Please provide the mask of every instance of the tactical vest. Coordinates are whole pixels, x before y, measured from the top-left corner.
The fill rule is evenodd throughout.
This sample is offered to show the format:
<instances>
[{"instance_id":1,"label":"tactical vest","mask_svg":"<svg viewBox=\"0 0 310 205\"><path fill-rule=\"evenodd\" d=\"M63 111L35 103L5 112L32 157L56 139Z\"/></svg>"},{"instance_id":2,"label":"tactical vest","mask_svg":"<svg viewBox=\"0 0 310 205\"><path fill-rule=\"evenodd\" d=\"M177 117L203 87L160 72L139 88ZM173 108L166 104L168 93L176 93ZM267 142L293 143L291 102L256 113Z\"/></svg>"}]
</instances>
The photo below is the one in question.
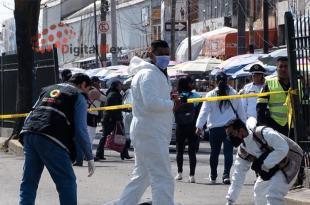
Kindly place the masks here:
<instances>
[{"instance_id":1,"label":"tactical vest","mask_svg":"<svg viewBox=\"0 0 310 205\"><path fill-rule=\"evenodd\" d=\"M286 101L287 95L286 93L282 93L278 94L270 95L270 96L268 104L271 117L273 119L279 124L282 126L285 126L288 122L288 109L287 105L284 105ZM269 88L270 92L279 91L284 91L283 88L280 83L278 77L276 77L266 80L266 82Z\"/></svg>"},{"instance_id":2,"label":"tactical vest","mask_svg":"<svg viewBox=\"0 0 310 205\"><path fill-rule=\"evenodd\" d=\"M75 149L75 145L73 140L74 136L74 108L77 98L81 91L72 85L68 84L57 84L44 88L40 95L39 99L35 106L33 111L29 115L26 119L22 130L21 135L26 132L32 132L41 134L47 137L56 143L67 151L70 155L72 161L75 161L76 154Z\"/></svg>"},{"instance_id":3,"label":"tactical vest","mask_svg":"<svg viewBox=\"0 0 310 205\"><path fill-rule=\"evenodd\" d=\"M283 173L284 174L288 184L294 179L298 172L303 158L303 151L298 144L289 138L284 135L280 133L277 133L284 139L285 139L289 146L289 151L287 155L280 163L276 165ZM255 129L255 131L253 134L253 139L262 147L260 147L263 152L273 151L273 148L269 146L267 142L264 138L263 133L264 126L260 126ZM256 157L248 153L245 149L240 146L239 145L238 152L238 156L243 159L249 161L253 162L256 158Z\"/></svg>"}]
</instances>

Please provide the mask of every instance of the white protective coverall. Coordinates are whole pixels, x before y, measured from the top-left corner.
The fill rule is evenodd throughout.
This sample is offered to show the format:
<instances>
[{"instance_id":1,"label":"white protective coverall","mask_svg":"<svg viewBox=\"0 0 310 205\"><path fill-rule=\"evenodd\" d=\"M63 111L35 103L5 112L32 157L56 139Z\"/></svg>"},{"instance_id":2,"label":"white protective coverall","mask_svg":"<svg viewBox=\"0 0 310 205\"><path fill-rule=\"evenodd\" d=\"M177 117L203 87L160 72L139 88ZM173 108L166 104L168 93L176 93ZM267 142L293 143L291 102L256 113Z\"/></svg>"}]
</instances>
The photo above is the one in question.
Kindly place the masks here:
<instances>
[{"instance_id":1,"label":"white protective coverall","mask_svg":"<svg viewBox=\"0 0 310 205\"><path fill-rule=\"evenodd\" d=\"M152 189L152 205L174 205L174 181L171 172L171 167L169 153L169 146L172 134L173 112L174 102L170 99L171 85L169 79L156 66L145 61L135 56L131 61L130 70L131 73L139 70L133 79L131 84L133 103L133 118L130 129L130 135L135 152L135 165L131 181L125 188L117 205L137 205L147 187L150 185Z\"/></svg>"},{"instance_id":2,"label":"white protective coverall","mask_svg":"<svg viewBox=\"0 0 310 205\"><path fill-rule=\"evenodd\" d=\"M254 195L255 205L284 205L284 197L288 192L292 184L296 180L293 180L291 184L288 184L286 179L282 171L278 171L269 181L263 181L259 176L254 186ZM289 149L289 145L277 132L270 128L265 128L263 131L264 138L270 147L274 149L268 156L264 161L264 166L269 169L272 168L285 158L288 153ZM236 201L240 193L242 187L244 183L246 175L251 166L251 162L241 158L237 155L235 162L235 168L234 173L232 179L232 183L228 191L226 198L232 204ZM250 135L244 138L245 147L242 143L240 146L250 154L258 158L263 153L260 148L260 144L256 142L253 138L253 134L251 130L249 130Z\"/></svg>"},{"instance_id":3,"label":"white protective coverall","mask_svg":"<svg viewBox=\"0 0 310 205\"><path fill-rule=\"evenodd\" d=\"M257 118L256 106L257 102L257 97L254 97L250 98L243 98L242 101L244 108L244 109L246 113L246 118L252 117ZM239 94L247 94L260 93L264 85L265 84L259 85L254 85L253 83L249 83L248 85L247 83Z\"/></svg>"}]
</instances>

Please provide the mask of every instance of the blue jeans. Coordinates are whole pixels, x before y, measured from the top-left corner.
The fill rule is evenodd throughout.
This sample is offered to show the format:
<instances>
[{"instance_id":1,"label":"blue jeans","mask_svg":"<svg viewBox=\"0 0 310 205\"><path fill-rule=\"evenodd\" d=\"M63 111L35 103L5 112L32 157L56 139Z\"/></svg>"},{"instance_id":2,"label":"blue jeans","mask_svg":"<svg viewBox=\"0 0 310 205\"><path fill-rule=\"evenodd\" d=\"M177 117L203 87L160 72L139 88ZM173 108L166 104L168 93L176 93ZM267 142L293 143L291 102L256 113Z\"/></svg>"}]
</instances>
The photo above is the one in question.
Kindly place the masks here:
<instances>
[{"instance_id":1,"label":"blue jeans","mask_svg":"<svg viewBox=\"0 0 310 205\"><path fill-rule=\"evenodd\" d=\"M77 191L76 178L73 170L72 165L69 154L62 148L56 144L46 137L39 134L29 133L25 133L23 138L24 144L24 148L25 160L22 181L20 188L20 205L34 205L38 186L42 172L45 166L49 172L56 186L59 195L60 205L77 205Z\"/></svg>"},{"instance_id":2,"label":"blue jeans","mask_svg":"<svg viewBox=\"0 0 310 205\"><path fill-rule=\"evenodd\" d=\"M225 178L229 178L230 174L230 170L232 166L233 162L233 147L231 143L227 138L226 132L224 127L219 127L215 128L211 128L209 132L210 136L209 135L209 140L211 147L210 161L211 173L211 179L214 180L218 177L217 171L218 161L221 150L222 142L224 145L224 168L223 179Z\"/></svg>"}]
</instances>

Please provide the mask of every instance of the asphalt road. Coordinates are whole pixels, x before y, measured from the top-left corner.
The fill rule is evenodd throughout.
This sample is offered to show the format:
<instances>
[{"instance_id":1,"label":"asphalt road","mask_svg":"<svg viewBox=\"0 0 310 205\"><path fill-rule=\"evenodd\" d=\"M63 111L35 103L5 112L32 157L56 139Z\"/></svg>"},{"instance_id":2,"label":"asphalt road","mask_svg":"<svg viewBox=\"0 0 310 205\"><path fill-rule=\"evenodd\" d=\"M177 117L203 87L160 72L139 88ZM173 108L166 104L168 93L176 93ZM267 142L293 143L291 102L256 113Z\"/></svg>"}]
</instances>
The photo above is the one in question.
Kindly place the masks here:
<instances>
[{"instance_id":1,"label":"asphalt road","mask_svg":"<svg viewBox=\"0 0 310 205\"><path fill-rule=\"evenodd\" d=\"M87 178L87 167L74 167L77 178L78 190L78 204L83 205L102 205L109 201L117 199L125 186L129 181L134 162L133 160L126 161L122 161L117 153L112 151L106 151L108 160L96 163L97 167L96 171L93 177ZM198 154L198 161L196 175L196 184L187 183L189 170L188 157L185 155L184 170L184 180L180 182L176 182L175 191L175 201L183 205L221 205L225 204L225 196L229 186L220 184L214 185L210 185L208 180L209 170L209 154L206 152ZM23 167L23 157L17 157L14 155L0 152L0 205L13 205L18 204L19 198L19 188ZM41 179L37 194L36 205L54 205L59 204L58 197L55 186L48 173L45 169ZM237 204L242 205L248 205L253 204L253 186L255 178L254 173L250 172L247 177L245 185L238 200ZM175 153L171 153L171 161L174 176L176 173L176 168ZM223 167L223 156L221 156L219 168L219 173L222 173ZM143 199L151 198L150 189L148 189ZM201 146L203 149L208 150L208 145L204 142Z\"/></svg>"}]
</instances>

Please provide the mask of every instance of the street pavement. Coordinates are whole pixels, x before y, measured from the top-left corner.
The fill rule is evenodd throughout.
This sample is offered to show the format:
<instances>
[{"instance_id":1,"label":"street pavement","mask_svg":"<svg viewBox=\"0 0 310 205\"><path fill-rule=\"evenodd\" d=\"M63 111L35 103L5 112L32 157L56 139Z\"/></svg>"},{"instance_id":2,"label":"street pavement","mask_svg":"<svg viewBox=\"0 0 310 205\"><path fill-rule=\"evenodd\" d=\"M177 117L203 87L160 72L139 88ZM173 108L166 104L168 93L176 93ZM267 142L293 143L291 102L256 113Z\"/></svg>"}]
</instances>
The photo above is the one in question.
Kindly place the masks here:
<instances>
[{"instance_id":1,"label":"street pavement","mask_svg":"<svg viewBox=\"0 0 310 205\"><path fill-rule=\"evenodd\" d=\"M87 163L84 161L84 167L74 167L77 178L78 190L78 205L102 205L109 201L117 199L130 178L132 169L134 164L134 160L121 161L118 153L110 150L106 151L107 160L96 163L97 168L94 175L88 179L87 174ZM203 153L198 153L198 161L196 175L197 184L191 184L187 182L189 173L188 156L185 154L183 181L176 182L175 191L175 201L183 205L224 205L226 201L225 196L229 187L220 183L213 185L208 184L209 166L209 146L206 142L201 144L201 149ZM0 152L0 205L11 205L18 204L19 198L19 188L23 167L23 157L18 157L12 154ZM41 205L55 205L59 204L58 197L55 186L45 168L39 186L37 194L36 204ZM245 185L236 204L241 205L248 205L253 204L253 186L255 177L253 172L249 172L246 181ZM177 172L174 148L172 147L170 156L172 165L173 175ZM219 174L221 174L223 169L223 157L221 154L219 168ZM144 201L152 196L149 188L143 197ZM133 155L132 150L129 154ZM218 181L221 182L221 176ZM97 144L98 140L94 142Z\"/></svg>"}]
</instances>

